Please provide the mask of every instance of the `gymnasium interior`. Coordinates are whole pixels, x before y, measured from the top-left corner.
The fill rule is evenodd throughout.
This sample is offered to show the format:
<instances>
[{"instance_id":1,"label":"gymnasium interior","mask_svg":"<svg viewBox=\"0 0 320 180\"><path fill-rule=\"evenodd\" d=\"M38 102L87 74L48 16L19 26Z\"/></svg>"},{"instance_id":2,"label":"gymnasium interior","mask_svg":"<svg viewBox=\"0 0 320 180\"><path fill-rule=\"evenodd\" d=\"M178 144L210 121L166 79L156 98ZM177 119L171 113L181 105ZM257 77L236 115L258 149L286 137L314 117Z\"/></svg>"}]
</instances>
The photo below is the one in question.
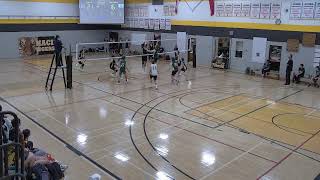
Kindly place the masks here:
<instances>
[{"instance_id":1,"label":"gymnasium interior","mask_svg":"<svg viewBox=\"0 0 320 180\"><path fill-rule=\"evenodd\" d=\"M0 180L174 180L320 180L320 0L0 0Z\"/></svg>"}]
</instances>

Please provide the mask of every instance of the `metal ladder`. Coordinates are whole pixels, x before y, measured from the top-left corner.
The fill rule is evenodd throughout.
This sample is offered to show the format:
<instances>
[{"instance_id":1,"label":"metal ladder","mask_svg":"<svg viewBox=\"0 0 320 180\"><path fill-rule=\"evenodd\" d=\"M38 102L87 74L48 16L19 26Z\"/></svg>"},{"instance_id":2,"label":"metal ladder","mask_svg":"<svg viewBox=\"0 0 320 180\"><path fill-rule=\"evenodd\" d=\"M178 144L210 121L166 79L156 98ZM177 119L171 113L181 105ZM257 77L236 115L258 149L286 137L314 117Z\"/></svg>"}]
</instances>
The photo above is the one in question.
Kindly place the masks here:
<instances>
[{"instance_id":1,"label":"metal ladder","mask_svg":"<svg viewBox=\"0 0 320 180\"><path fill-rule=\"evenodd\" d=\"M65 88L67 87L66 82L65 74L65 70L66 66L63 65L62 57L62 53L61 52L58 56L60 57L56 57L56 54L53 55L51 63L47 77L46 83L45 87L47 91L48 87L48 85L50 80L51 80L50 87L50 89L48 90L52 91L52 89L56 74L57 70L57 69L61 69L62 71L62 76L64 77L62 77L64 81ZM58 63L57 65L57 61L60 61L61 63L59 67L59 65ZM52 70L54 71L52 75ZM53 65L53 64L55 64L54 68Z\"/></svg>"}]
</instances>

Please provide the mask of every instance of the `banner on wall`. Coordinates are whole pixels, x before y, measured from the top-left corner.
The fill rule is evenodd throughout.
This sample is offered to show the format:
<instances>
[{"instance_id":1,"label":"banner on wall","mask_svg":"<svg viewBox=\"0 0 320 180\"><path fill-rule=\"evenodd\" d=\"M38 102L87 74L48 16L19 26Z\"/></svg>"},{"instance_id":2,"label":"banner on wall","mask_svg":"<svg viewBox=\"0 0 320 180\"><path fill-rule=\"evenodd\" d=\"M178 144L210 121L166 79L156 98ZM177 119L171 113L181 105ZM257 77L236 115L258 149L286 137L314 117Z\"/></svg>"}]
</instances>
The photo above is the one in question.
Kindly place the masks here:
<instances>
[{"instance_id":1,"label":"banner on wall","mask_svg":"<svg viewBox=\"0 0 320 180\"><path fill-rule=\"evenodd\" d=\"M224 15L227 17L232 17L233 15L233 4L231 3L225 3L224 6Z\"/></svg>"},{"instance_id":2,"label":"banner on wall","mask_svg":"<svg viewBox=\"0 0 320 180\"><path fill-rule=\"evenodd\" d=\"M314 18L319 19L320 19L320 2L317 2L316 5Z\"/></svg>"},{"instance_id":3,"label":"banner on wall","mask_svg":"<svg viewBox=\"0 0 320 180\"><path fill-rule=\"evenodd\" d=\"M174 16L176 13L176 7L174 5L170 5L172 6L169 6L169 12L170 16Z\"/></svg>"},{"instance_id":4,"label":"banner on wall","mask_svg":"<svg viewBox=\"0 0 320 180\"><path fill-rule=\"evenodd\" d=\"M144 15L144 8L143 7L139 7L138 9L139 13L139 17L143 17Z\"/></svg>"},{"instance_id":5,"label":"banner on wall","mask_svg":"<svg viewBox=\"0 0 320 180\"><path fill-rule=\"evenodd\" d=\"M149 19L144 19L144 29L148 29L149 27Z\"/></svg>"},{"instance_id":6,"label":"banner on wall","mask_svg":"<svg viewBox=\"0 0 320 180\"><path fill-rule=\"evenodd\" d=\"M166 20L165 19L161 19L160 22L160 29L164 29L162 30L166 29Z\"/></svg>"},{"instance_id":7,"label":"banner on wall","mask_svg":"<svg viewBox=\"0 0 320 180\"><path fill-rule=\"evenodd\" d=\"M246 2L242 3L241 13L243 17L250 17L251 5L251 3L249 2Z\"/></svg>"},{"instance_id":8,"label":"banner on wall","mask_svg":"<svg viewBox=\"0 0 320 180\"><path fill-rule=\"evenodd\" d=\"M275 2L271 4L271 14L270 18L273 19L280 19L281 17L281 2Z\"/></svg>"},{"instance_id":9,"label":"banner on wall","mask_svg":"<svg viewBox=\"0 0 320 180\"><path fill-rule=\"evenodd\" d=\"M54 52L54 36L47 36L43 37L23 37L19 38L19 50L20 56L27 56L40 55L53 54Z\"/></svg>"},{"instance_id":10,"label":"banner on wall","mask_svg":"<svg viewBox=\"0 0 320 180\"><path fill-rule=\"evenodd\" d=\"M141 18L139 20L139 28L144 28L145 24L144 25L144 20L145 19Z\"/></svg>"},{"instance_id":11,"label":"banner on wall","mask_svg":"<svg viewBox=\"0 0 320 180\"><path fill-rule=\"evenodd\" d=\"M301 18L306 19L313 19L314 17L315 3L313 2L303 2L303 6L301 16Z\"/></svg>"},{"instance_id":12,"label":"banner on wall","mask_svg":"<svg viewBox=\"0 0 320 180\"><path fill-rule=\"evenodd\" d=\"M216 6L215 10L216 8L215 13L217 17L221 17L224 16L224 3L218 2L216 2L215 8Z\"/></svg>"},{"instance_id":13,"label":"banner on wall","mask_svg":"<svg viewBox=\"0 0 320 180\"><path fill-rule=\"evenodd\" d=\"M290 8L290 19L299 19L301 18L302 8L302 2L292 2Z\"/></svg>"},{"instance_id":14,"label":"banner on wall","mask_svg":"<svg viewBox=\"0 0 320 180\"><path fill-rule=\"evenodd\" d=\"M269 3L261 3L260 14L260 18L263 19L268 19L270 18L271 4Z\"/></svg>"},{"instance_id":15,"label":"banner on wall","mask_svg":"<svg viewBox=\"0 0 320 180\"><path fill-rule=\"evenodd\" d=\"M166 19L165 22L165 30L171 30L171 20L170 19Z\"/></svg>"},{"instance_id":16,"label":"banner on wall","mask_svg":"<svg viewBox=\"0 0 320 180\"><path fill-rule=\"evenodd\" d=\"M134 28L139 28L139 20L140 19L136 18L134 20Z\"/></svg>"},{"instance_id":17,"label":"banner on wall","mask_svg":"<svg viewBox=\"0 0 320 180\"><path fill-rule=\"evenodd\" d=\"M241 5L242 7L241 3L234 3L233 6L233 16L238 17L242 16L242 15L241 8L242 10Z\"/></svg>"},{"instance_id":18,"label":"banner on wall","mask_svg":"<svg viewBox=\"0 0 320 180\"><path fill-rule=\"evenodd\" d=\"M210 11L210 15L213 16L215 13L215 0L209 0Z\"/></svg>"},{"instance_id":19,"label":"banner on wall","mask_svg":"<svg viewBox=\"0 0 320 180\"><path fill-rule=\"evenodd\" d=\"M251 18L259 18L260 16L260 11L261 7L260 9L260 3L252 3L251 8Z\"/></svg>"},{"instance_id":20,"label":"banner on wall","mask_svg":"<svg viewBox=\"0 0 320 180\"><path fill-rule=\"evenodd\" d=\"M149 19L149 29L154 29L154 19Z\"/></svg>"},{"instance_id":21,"label":"banner on wall","mask_svg":"<svg viewBox=\"0 0 320 180\"><path fill-rule=\"evenodd\" d=\"M164 5L163 7L164 11L164 15L166 16L170 16L171 14L169 12L169 6L168 5Z\"/></svg>"},{"instance_id":22,"label":"banner on wall","mask_svg":"<svg viewBox=\"0 0 320 180\"><path fill-rule=\"evenodd\" d=\"M144 17L149 17L149 11L148 6L145 6L144 9Z\"/></svg>"},{"instance_id":23,"label":"banner on wall","mask_svg":"<svg viewBox=\"0 0 320 180\"><path fill-rule=\"evenodd\" d=\"M159 30L160 28L160 20L159 19L155 19L154 22L154 30Z\"/></svg>"},{"instance_id":24,"label":"banner on wall","mask_svg":"<svg viewBox=\"0 0 320 180\"><path fill-rule=\"evenodd\" d=\"M129 26L130 28L134 28L134 19L130 18L132 19L129 19Z\"/></svg>"}]
</instances>

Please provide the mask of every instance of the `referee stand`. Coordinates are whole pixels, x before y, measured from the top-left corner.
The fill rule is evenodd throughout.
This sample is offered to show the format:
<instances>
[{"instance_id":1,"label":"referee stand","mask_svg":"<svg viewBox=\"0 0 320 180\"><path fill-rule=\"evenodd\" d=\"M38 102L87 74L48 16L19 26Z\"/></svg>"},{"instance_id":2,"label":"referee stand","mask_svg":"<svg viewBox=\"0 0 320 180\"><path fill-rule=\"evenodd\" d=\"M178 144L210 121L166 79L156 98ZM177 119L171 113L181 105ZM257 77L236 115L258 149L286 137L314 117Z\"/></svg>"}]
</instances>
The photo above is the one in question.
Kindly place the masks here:
<instances>
[{"instance_id":1,"label":"referee stand","mask_svg":"<svg viewBox=\"0 0 320 180\"><path fill-rule=\"evenodd\" d=\"M64 81L64 84L65 88L71 89L72 87L72 62L71 45L69 48L69 55L66 55L66 50L63 54L62 52L58 53L54 53L52 59L47 78L45 87L47 91L49 85L49 81L51 81L50 84L50 89L48 90L52 91L52 89L56 74L58 69L61 69L62 73L62 77ZM64 66L63 59L63 55L66 62ZM67 77L65 77L65 69L66 71ZM64 48L63 48L64 50L66 49ZM53 69L53 74L52 72Z\"/></svg>"}]
</instances>

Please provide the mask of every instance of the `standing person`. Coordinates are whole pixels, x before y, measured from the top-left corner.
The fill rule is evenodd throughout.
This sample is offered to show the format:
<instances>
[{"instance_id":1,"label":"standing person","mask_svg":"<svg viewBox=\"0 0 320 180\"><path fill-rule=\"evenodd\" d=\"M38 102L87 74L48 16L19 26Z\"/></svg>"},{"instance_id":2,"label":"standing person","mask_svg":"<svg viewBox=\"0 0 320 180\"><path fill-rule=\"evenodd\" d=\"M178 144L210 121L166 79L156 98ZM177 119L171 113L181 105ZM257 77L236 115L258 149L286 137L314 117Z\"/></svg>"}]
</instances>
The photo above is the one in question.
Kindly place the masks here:
<instances>
[{"instance_id":1,"label":"standing person","mask_svg":"<svg viewBox=\"0 0 320 180\"><path fill-rule=\"evenodd\" d=\"M114 58L112 60L112 61L109 66L112 71L112 75L116 75L117 71L118 71L118 67ZM115 56L111 56L113 57Z\"/></svg>"},{"instance_id":2,"label":"standing person","mask_svg":"<svg viewBox=\"0 0 320 180\"><path fill-rule=\"evenodd\" d=\"M56 66L62 66L62 57L61 53L63 46L59 35L56 35L56 36L54 40L54 46L55 50L54 50L56 62Z\"/></svg>"},{"instance_id":3,"label":"standing person","mask_svg":"<svg viewBox=\"0 0 320 180\"><path fill-rule=\"evenodd\" d=\"M172 65L171 80L172 84L177 83L178 85L178 82L176 78L175 77L179 70L178 69L178 64L176 60L174 61L173 61Z\"/></svg>"},{"instance_id":4,"label":"standing person","mask_svg":"<svg viewBox=\"0 0 320 180\"><path fill-rule=\"evenodd\" d=\"M130 53L129 48L129 40L127 38L125 45L125 54L128 55L129 55L129 51Z\"/></svg>"},{"instance_id":5,"label":"standing person","mask_svg":"<svg viewBox=\"0 0 320 180\"><path fill-rule=\"evenodd\" d=\"M290 85L291 74L293 67L292 53L291 55L290 53L289 59L287 63L286 72L286 81L285 85Z\"/></svg>"},{"instance_id":6,"label":"standing person","mask_svg":"<svg viewBox=\"0 0 320 180\"><path fill-rule=\"evenodd\" d=\"M186 73L186 72L188 68L185 62L184 58L181 58L181 65L180 74L181 76L182 71L184 75L187 81L188 81L188 78L185 73Z\"/></svg>"},{"instance_id":7,"label":"standing person","mask_svg":"<svg viewBox=\"0 0 320 180\"><path fill-rule=\"evenodd\" d=\"M124 56L123 46L123 42L121 38L120 38L119 42L120 41L118 44L118 52L119 54L123 54Z\"/></svg>"},{"instance_id":8,"label":"standing person","mask_svg":"<svg viewBox=\"0 0 320 180\"><path fill-rule=\"evenodd\" d=\"M153 52L153 62L154 60L156 64L159 58L159 53L158 55L159 51L156 49L154 49Z\"/></svg>"},{"instance_id":9,"label":"standing person","mask_svg":"<svg viewBox=\"0 0 320 180\"><path fill-rule=\"evenodd\" d=\"M312 78L313 84L315 87L319 87L319 84L316 82L319 80L320 76L320 66L317 66L315 70L314 76ZM311 86L312 84L311 83L307 86Z\"/></svg>"},{"instance_id":10,"label":"standing person","mask_svg":"<svg viewBox=\"0 0 320 180\"><path fill-rule=\"evenodd\" d=\"M153 52L154 48L153 43L149 43L149 52ZM149 55L149 60L150 62L153 57L153 55Z\"/></svg>"},{"instance_id":11,"label":"standing person","mask_svg":"<svg viewBox=\"0 0 320 180\"><path fill-rule=\"evenodd\" d=\"M120 83L120 80L122 76L122 74L124 74L126 82L127 83L128 81L127 70L125 57L124 56L120 59L119 68L119 76L118 83Z\"/></svg>"},{"instance_id":12,"label":"standing person","mask_svg":"<svg viewBox=\"0 0 320 180\"><path fill-rule=\"evenodd\" d=\"M143 54L142 59L142 68L144 71L145 72L146 65L147 63L147 59L148 59L147 55L144 54L148 54L147 45L148 44L144 43L140 46L142 46L142 50Z\"/></svg>"},{"instance_id":13,"label":"standing person","mask_svg":"<svg viewBox=\"0 0 320 180\"><path fill-rule=\"evenodd\" d=\"M178 57L178 53L179 53L177 45L175 45L174 50L174 55L177 60Z\"/></svg>"},{"instance_id":14,"label":"standing person","mask_svg":"<svg viewBox=\"0 0 320 180\"><path fill-rule=\"evenodd\" d=\"M155 84L156 89L158 89L157 83L157 79L158 73L157 64L155 62L154 60L150 66L150 76L151 84L153 79Z\"/></svg>"}]
</instances>

